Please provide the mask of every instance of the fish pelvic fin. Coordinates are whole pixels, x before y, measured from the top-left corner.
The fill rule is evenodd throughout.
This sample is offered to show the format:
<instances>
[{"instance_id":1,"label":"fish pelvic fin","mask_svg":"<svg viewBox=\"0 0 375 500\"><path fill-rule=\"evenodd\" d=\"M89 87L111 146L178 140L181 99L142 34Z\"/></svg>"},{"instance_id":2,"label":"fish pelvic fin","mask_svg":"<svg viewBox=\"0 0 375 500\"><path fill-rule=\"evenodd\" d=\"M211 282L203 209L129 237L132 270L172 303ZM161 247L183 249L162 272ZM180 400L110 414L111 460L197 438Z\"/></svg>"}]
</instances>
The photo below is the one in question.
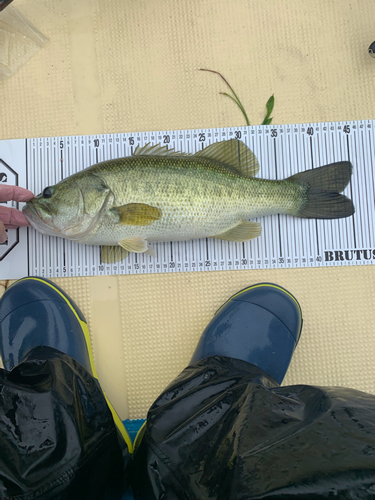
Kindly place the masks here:
<instances>
[{"instance_id":1,"label":"fish pelvic fin","mask_svg":"<svg viewBox=\"0 0 375 500\"><path fill-rule=\"evenodd\" d=\"M202 150L197 152L194 156L208 158L224 164L228 169L244 176L251 177L255 176L259 170L259 163L254 153L242 141L235 139L225 141L217 142L210 145Z\"/></svg>"},{"instance_id":2,"label":"fish pelvic fin","mask_svg":"<svg viewBox=\"0 0 375 500\"><path fill-rule=\"evenodd\" d=\"M305 191L304 202L298 211L293 215L303 218L330 219L344 218L353 215L355 210L352 200L340 193L346 188L350 181L353 168L351 163L347 161L343 161L326 165L321 167L296 174L288 178L287 180L299 183Z\"/></svg>"},{"instance_id":3,"label":"fish pelvic fin","mask_svg":"<svg viewBox=\"0 0 375 500\"><path fill-rule=\"evenodd\" d=\"M129 255L129 252L125 249L120 246L102 246L101 249L101 261L106 264L110 264L122 261L123 260Z\"/></svg>"},{"instance_id":4,"label":"fish pelvic fin","mask_svg":"<svg viewBox=\"0 0 375 500\"><path fill-rule=\"evenodd\" d=\"M242 221L236 226L227 231L211 237L214 238L228 241L241 242L250 240L255 238L261 235L262 228L260 223L247 221Z\"/></svg>"}]
</instances>

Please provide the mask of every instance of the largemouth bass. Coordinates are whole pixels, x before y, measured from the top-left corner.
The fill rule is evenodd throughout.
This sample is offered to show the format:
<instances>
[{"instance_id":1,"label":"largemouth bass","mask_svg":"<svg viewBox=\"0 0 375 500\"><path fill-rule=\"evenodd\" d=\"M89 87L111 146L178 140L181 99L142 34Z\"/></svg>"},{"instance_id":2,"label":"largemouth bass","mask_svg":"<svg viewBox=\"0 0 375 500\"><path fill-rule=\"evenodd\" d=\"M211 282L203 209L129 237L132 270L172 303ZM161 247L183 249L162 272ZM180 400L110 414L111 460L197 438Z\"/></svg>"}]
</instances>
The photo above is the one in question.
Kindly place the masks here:
<instances>
[{"instance_id":1,"label":"largemouth bass","mask_svg":"<svg viewBox=\"0 0 375 500\"><path fill-rule=\"evenodd\" d=\"M143 252L154 255L150 242L191 240L205 237L242 242L258 237L261 233L261 224L247 219L280 213L303 218L333 219L351 216L354 212L353 202L341 193L349 183L352 172L351 162L342 161L296 174L284 180L267 180L253 177L258 173L259 165L255 155L241 140L230 140L213 144L194 154L187 154L168 149L159 145L148 145L137 148L132 156L98 163L67 178L53 186L46 187L43 192L26 204L23 211L33 227L42 233L66 238L81 243L93 245L102 245L101 256L102 262L109 263L124 259L131 252Z\"/></svg>"}]
</instances>

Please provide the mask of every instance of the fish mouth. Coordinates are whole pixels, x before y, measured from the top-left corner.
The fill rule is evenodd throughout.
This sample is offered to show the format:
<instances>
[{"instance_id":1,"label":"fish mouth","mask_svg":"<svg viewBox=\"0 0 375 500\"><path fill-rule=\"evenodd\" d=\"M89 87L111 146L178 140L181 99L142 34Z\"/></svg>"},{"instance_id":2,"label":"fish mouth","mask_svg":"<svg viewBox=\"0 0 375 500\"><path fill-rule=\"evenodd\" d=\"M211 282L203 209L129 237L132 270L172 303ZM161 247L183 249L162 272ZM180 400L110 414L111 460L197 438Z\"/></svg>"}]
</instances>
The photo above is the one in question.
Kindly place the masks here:
<instances>
[{"instance_id":1,"label":"fish mouth","mask_svg":"<svg viewBox=\"0 0 375 500\"><path fill-rule=\"evenodd\" d=\"M33 205L32 200L31 200L23 207L22 211L25 216L30 223L32 227L38 231L43 234L52 234L60 237L60 232L56 229L52 222L52 225L48 224L44 221L42 217ZM52 219L52 213L45 207L43 207L43 211L44 209Z\"/></svg>"}]
</instances>

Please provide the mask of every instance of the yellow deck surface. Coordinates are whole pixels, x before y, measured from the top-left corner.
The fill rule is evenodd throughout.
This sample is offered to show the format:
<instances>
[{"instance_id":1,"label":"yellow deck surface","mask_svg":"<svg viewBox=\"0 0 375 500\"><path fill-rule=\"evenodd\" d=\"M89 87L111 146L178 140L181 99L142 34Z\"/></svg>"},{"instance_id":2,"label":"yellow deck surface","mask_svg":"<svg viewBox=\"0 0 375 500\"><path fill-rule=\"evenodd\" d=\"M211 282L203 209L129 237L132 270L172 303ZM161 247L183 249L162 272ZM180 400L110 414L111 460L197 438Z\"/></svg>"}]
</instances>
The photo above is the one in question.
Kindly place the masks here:
<instances>
[{"instance_id":1,"label":"yellow deck surface","mask_svg":"<svg viewBox=\"0 0 375 500\"><path fill-rule=\"evenodd\" d=\"M0 139L244 125L243 116L233 103L218 92L228 90L217 76L197 71L202 67L221 71L233 86L243 102L253 125L262 122L266 102L271 94L275 95L274 124L365 119L375 118L375 60L368 55L368 46L375 38L375 3L369 0L341 0L336 2L297 0L192 0L185 2L174 0L79 0L14 0L13 4L49 41L11 77L0 82ZM287 288L300 302L304 318L304 329L285 382L348 386L375 393L375 266L336 268L217 272L111 277L57 279L57 283L68 292L81 308L89 323L97 369L106 392L122 418L143 418L160 391L187 365L202 331L218 307L231 295L242 288L261 281L274 282ZM8 40L0 28L0 45Z\"/></svg>"}]
</instances>

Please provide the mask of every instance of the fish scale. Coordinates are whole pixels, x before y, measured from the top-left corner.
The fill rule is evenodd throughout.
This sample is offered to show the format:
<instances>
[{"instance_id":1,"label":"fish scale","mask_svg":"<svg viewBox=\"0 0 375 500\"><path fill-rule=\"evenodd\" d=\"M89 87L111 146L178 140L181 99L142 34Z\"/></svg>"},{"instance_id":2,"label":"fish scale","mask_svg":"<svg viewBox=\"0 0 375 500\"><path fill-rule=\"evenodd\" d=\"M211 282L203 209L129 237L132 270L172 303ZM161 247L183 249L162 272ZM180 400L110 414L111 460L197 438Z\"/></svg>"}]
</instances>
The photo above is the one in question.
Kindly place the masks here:
<instances>
[{"instance_id":1,"label":"fish scale","mask_svg":"<svg viewBox=\"0 0 375 500\"><path fill-rule=\"evenodd\" d=\"M104 180L114 186L112 190L115 198L114 205L122 205L127 202L132 203L140 202L158 206L163 214L162 220L156 222L150 227L145 227L149 241L168 241L172 239L189 239L202 237L208 233L213 235L226 229L229 225L233 225L242 216L232 217L225 217L226 213L231 211L231 204L234 204L230 185L225 177L227 173L218 166L214 182L208 178L207 173L215 172L211 165L207 166L207 162L202 162L201 168L197 170L196 175L183 165L179 166L182 160L169 158L163 160L161 175L154 168L159 158L137 157L135 163L135 167L127 174L124 188L114 180L108 180L111 174L104 173L108 163L98 165L93 170L101 173ZM98 239L97 234L101 234L110 227L116 231L108 221L103 221L102 225L98 227L96 233L88 243L92 243ZM129 237L139 235L139 227L129 226L125 229ZM118 159L118 164L114 163L111 170L115 178L121 170L122 161ZM239 183L243 180L239 176L229 173L230 180L236 178ZM214 215L219 210L224 214L219 222ZM116 241L123 238L124 228L118 228L119 235ZM243 195L243 210L248 203ZM243 190L243 186L239 186L238 191ZM180 203L174 202L177 197ZM184 228L180 227L183 220ZM206 204L209 198L211 203Z\"/></svg>"}]
</instances>

